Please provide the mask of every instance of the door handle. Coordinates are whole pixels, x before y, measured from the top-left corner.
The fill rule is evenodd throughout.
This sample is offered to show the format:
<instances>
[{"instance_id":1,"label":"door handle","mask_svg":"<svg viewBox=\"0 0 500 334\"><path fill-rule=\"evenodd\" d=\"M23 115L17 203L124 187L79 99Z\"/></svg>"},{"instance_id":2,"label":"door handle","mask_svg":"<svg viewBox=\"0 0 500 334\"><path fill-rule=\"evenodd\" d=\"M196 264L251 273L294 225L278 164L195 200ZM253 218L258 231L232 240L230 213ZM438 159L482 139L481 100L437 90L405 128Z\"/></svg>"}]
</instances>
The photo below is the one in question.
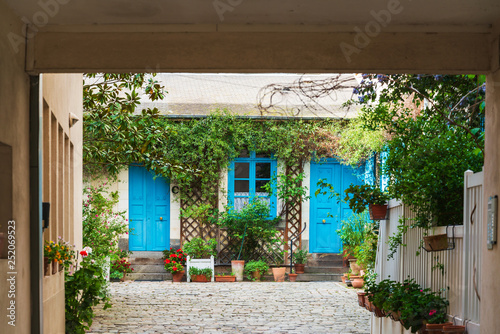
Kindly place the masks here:
<instances>
[{"instance_id":1,"label":"door handle","mask_svg":"<svg viewBox=\"0 0 500 334\"><path fill-rule=\"evenodd\" d=\"M161 222L163 219L161 216L160 218Z\"/></svg>"},{"instance_id":2,"label":"door handle","mask_svg":"<svg viewBox=\"0 0 500 334\"><path fill-rule=\"evenodd\" d=\"M326 220L324 219L323 218L322 223L326 223Z\"/></svg>"}]
</instances>

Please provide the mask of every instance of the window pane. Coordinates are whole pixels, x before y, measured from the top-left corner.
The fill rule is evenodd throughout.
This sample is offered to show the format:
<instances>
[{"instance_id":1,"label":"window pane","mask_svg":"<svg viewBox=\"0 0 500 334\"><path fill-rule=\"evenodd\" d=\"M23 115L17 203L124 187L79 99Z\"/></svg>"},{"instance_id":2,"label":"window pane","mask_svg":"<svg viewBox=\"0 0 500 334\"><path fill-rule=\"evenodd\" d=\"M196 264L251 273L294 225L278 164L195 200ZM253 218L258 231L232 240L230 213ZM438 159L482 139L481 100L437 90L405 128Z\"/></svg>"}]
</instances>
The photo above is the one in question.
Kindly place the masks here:
<instances>
[{"instance_id":1,"label":"window pane","mask_svg":"<svg viewBox=\"0 0 500 334\"><path fill-rule=\"evenodd\" d=\"M247 180L235 180L235 185L234 189L235 193L238 192L249 192L249 181Z\"/></svg>"},{"instance_id":2,"label":"window pane","mask_svg":"<svg viewBox=\"0 0 500 334\"><path fill-rule=\"evenodd\" d=\"M257 180L256 183L256 193L263 193L266 195L258 195L261 196L266 196L268 195L265 191L263 187L268 183L271 181L267 180Z\"/></svg>"},{"instance_id":3,"label":"window pane","mask_svg":"<svg viewBox=\"0 0 500 334\"><path fill-rule=\"evenodd\" d=\"M271 163L256 163L256 178L265 178L270 179L271 177Z\"/></svg>"},{"instance_id":4,"label":"window pane","mask_svg":"<svg viewBox=\"0 0 500 334\"><path fill-rule=\"evenodd\" d=\"M261 153L257 153L256 156L258 158L271 158L271 152L265 152Z\"/></svg>"},{"instance_id":5,"label":"window pane","mask_svg":"<svg viewBox=\"0 0 500 334\"><path fill-rule=\"evenodd\" d=\"M235 163L235 178L249 178L249 163Z\"/></svg>"}]
</instances>

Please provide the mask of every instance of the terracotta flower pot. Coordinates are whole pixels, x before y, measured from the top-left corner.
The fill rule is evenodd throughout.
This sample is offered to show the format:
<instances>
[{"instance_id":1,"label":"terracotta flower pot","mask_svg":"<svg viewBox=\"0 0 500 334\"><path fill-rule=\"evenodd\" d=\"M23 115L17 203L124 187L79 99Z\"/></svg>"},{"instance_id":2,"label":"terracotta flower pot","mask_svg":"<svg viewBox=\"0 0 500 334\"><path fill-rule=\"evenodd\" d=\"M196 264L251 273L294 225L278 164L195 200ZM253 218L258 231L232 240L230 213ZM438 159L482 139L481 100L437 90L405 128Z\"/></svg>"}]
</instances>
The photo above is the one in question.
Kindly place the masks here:
<instances>
[{"instance_id":1,"label":"terracotta flower pot","mask_svg":"<svg viewBox=\"0 0 500 334\"><path fill-rule=\"evenodd\" d=\"M384 317L384 314L381 309L376 306L372 304L372 310L374 313L376 317Z\"/></svg>"},{"instance_id":2,"label":"terracotta flower pot","mask_svg":"<svg viewBox=\"0 0 500 334\"><path fill-rule=\"evenodd\" d=\"M344 283L346 283L347 275L345 274L341 277L342 283L346 284Z\"/></svg>"},{"instance_id":3,"label":"terracotta flower pot","mask_svg":"<svg viewBox=\"0 0 500 334\"><path fill-rule=\"evenodd\" d=\"M236 280L237 281L243 281L244 266L245 262L244 260L232 260L231 263L231 269L234 274L235 272Z\"/></svg>"},{"instance_id":4,"label":"terracotta flower pot","mask_svg":"<svg viewBox=\"0 0 500 334\"><path fill-rule=\"evenodd\" d=\"M215 276L215 281L218 282L235 282L236 280L236 276L229 275L226 275L222 276Z\"/></svg>"},{"instance_id":5,"label":"terracotta flower pot","mask_svg":"<svg viewBox=\"0 0 500 334\"><path fill-rule=\"evenodd\" d=\"M272 268L272 270L275 282L284 282L285 278L285 274L286 268L284 267L280 267L278 268Z\"/></svg>"},{"instance_id":6,"label":"terracotta flower pot","mask_svg":"<svg viewBox=\"0 0 500 334\"><path fill-rule=\"evenodd\" d=\"M50 271L50 263L47 257L44 257L44 276L49 276L51 274Z\"/></svg>"},{"instance_id":7,"label":"terracotta flower pot","mask_svg":"<svg viewBox=\"0 0 500 334\"><path fill-rule=\"evenodd\" d=\"M370 204L369 207L370 220L382 220L386 219L387 215L387 205L382 205Z\"/></svg>"},{"instance_id":8,"label":"terracotta flower pot","mask_svg":"<svg viewBox=\"0 0 500 334\"><path fill-rule=\"evenodd\" d=\"M358 300L358 302L359 306L364 307L365 307L365 297L366 293L364 292L357 292Z\"/></svg>"},{"instance_id":9,"label":"terracotta flower pot","mask_svg":"<svg viewBox=\"0 0 500 334\"><path fill-rule=\"evenodd\" d=\"M354 256L354 254L350 246L344 246L343 252L342 254L343 258L342 262L344 267L348 267L349 265L349 259L355 259Z\"/></svg>"},{"instance_id":10,"label":"terracotta flower pot","mask_svg":"<svg viewBox=\"0 0 500 334\"><path fill-rule=\"evenodd\" d=\"M293 266L295 266L295 273L298 274L304 274L305 266L305 264L299 264L297 263Z\"/></svg>"},{"instance_id":11,"label":"terracotta flower pot","mask_svg":"<svg viewBox=\"0 0 500 334\"><path fill-rule=\"evenodd\" d=\"M422 332L422 334L442 334L443 332L443 327L446 326L450 326L454 324L450 322L446 322L448 323L436 324L427 324L426 323L425 328Z\"/></svg>"},{"instance_id":12,"label":"terracotta flower pot","mask_svg":"<svg viewBox=\"0 0 500 334\"><path fill-rule=\"evenodd\" d=\"M120 278L121 283L122 282L125 282L126 278L126 274L124 271L122 278Z\"/></svg>"},{"instance_id":13,"label":"terracotta flower pot","mask_svg":"<svg viewBox=\"0 0 500 334\"><path fill-rule=\"evenodd\" d=\"M364 285L364 279L362 278L356 278L352 280L352 286L355 288L362 288Z\"/></svg>"},{"instance_id":14,"label":"terracotta flower pot","mask_svg":"<svg viewBox=\"0 0 500 334\"><path fill-rule=\"evenodd\" d=\"M181 282L183 277L185 273L185 271L183 270L178 272L172 273L172 282Z\"/></svg>"},{"instance_id":15,"label":"terracotta flower pot","mask_svg":"<svg viewBox=\"0 0 500 334\"><path fill-rule=\"evenodd\" d=\"M295 274L291 273L290 275L289 273L289 278L290 282L296 282L297 276L299 275Z\"/></svg>"},{"instance_id":16,"label":"terracotta flower pot","mask_svg":"<svg viewBox=\"0 0 500 334\"><path fill-rule=\"evenodd\" d=\"M253 279L257 281L260 281L261 279L261 274L259 270L255 270L257 271L253 271L252 274L251 273Z\"/></svg>"},{"instance_id":17,"label":"terracotta flower pot","mask_svg":"<svg viewBox=\"0 0 500 334\"><path fill-rule=\"evenodd\" d=\"M58 267L58 262L55 260L53 260L52 265L52 273L53 275L57 273Z\"/></svg>"},{"instance_id":18,"label":"terracotta flower pot","mask_svg":"<svg viewBox=\"0 0 500 334\"><path fill-rule=\"evenodd\" d=\"M458 334L465 333L465 326L457 326L451 325L449 326L444 326L442 331L443 333L444 334Z\"/></svg>"},{"instance_id":19,"label":"terracotta flower pot","mask_svg":"<svg viewBox=\"0 0 500 334\"><path fill-rule=\"evenodd\" d=\"M351 271L353 275L357 275L359 274L361 269L363 269L355 262L358 260L354 259L349 259L349 263Z\"/></svg>"}]
</instances>

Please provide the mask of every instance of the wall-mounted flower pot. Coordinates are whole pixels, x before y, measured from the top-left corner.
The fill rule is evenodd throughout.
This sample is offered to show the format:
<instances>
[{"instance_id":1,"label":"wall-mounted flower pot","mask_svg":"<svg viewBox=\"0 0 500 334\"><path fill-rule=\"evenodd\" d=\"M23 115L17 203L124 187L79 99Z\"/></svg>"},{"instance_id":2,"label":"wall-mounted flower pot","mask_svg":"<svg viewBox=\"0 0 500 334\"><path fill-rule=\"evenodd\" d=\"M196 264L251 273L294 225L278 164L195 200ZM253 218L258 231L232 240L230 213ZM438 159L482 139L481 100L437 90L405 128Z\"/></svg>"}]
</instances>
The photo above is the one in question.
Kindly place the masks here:
<instances>
[{"instance_id":1,"label":"wall-mounted flower pot","mask_svg":"<svg viewBox=\"0 0 500 334\"><path fill-rule=\"evenodd\" d=\"M438 235L427 236L423 237L424 244L423 246L425 250L430 251L439 251L448 249L448 239L447 234L436 234Z\"/></svg>"},{"instance_id":2,"label":"wall-mounted flower pot","mask_svg":"<svg viewBox=\"0 0 500 334\"><path fill-rule=\"evenodd\" d=\"M369 209L370 219L375 220L382 220L386 219L387 215L387 205L369 204Z\"/></svg>"},{"instance_id":3,"label":"wall-mounted flower pot","mask_svg":"<svg viewBox=\"0 0 500 334\"><path fill-rule=\"evenodd\" d=\"M50 263L47 257L44 257L44 276L50 276L51 273L50 272L51 270Z\"/></svg>"},{"instance_id":4,"label":"wall-mounted flower pot","mask_svg":"<svg viewBox=\"0 0 500 334\"><path fill-rule=\"evenodd\" d=\"M245 262L244 260L232 260L231 263L231 270L234 274L235 272L236 280L237 281L243 281L244 266Z\"/></svg>"},{"instance_id":5,"label":"wall-mounted flower pot","mask_svg":"<svg viewBox=\"0 0 500 334\"><path fill-rule=\"evenodd\" d=\"M442 331L443 333L444 334L460 334L465 333L465 326L457 326L451 325L449 326L444 326Z\"/></svg>"},{"instance_id":6,"label":"wall-mounted flower pot","mask_svg":"<svg viewBox=\"0 0 500 334\"><path fill-rule=\"evenodd\" d=\"M279 267L277 268L272 268L272 270L275 282L284 282L285 276L286 267Z\"/></svg>"},{"instance_id":7,"label":"wall-mounted flower pot","mask_svg":"<svg viewBox=\"0 0 500 334\"><path fill-rule=\"evenodd\" d=\"M357 292L358 300L358 302L359 306L364 307L365 307L365 297L366 293L364 292Z\"/></svg>"},{"instance_id":8,"label":"wall-mounted flower pot","mask_svg":"<svg viewBox=\"0 0 500 334\"><path fill-rule=\"evenodd\" d=\"M304 274L305 266L305 264L299 264L297 263L293 266L295 266L295 273L298 274Z\"/></svg>"},{"instance_id":9,"label":"wall-mounted flower pot","mask_svg":"<svg viewBox=\"0 0 500 334\"><path fill-rule=\"evenodd\" d=\"M58 267L58 262L55 260L53 260L52 263L52 273L53 275L57 273Z\"/></svg>"},{"instance_id":10,"label":"wall-mounted flower pot","mask_svg":"<svg viewBox=\"0 0 500 334\"><path fill-rule=\"evenodd\" d=\"M230 275L226 275L222 276L215 276L215 281L218 282L235 282L236 280L236 276Z\"/></svg>"},{"instance_id":11,"label":"wall-mounted flower pot","mask_svg":"<svg viewBox=\"0 0 500 334\"><path fill-rule=\"evenodd\" d=\"M296 281L298 274L291 273L290 272L289 277L290 282L296 282Z\"/></svg>"},{"instance_id":12,"label":"wall-mounted flower pot","mask_svg":"<svg viewBox=\"0 0 500 334\"><path fill-rule=\"evenodd\" d=\"M443 327L446 326L450 326L454 324L450 322L446 322L448 323L436 324L427 324L426 323L425 328L422 334L442 334L443 332Z\"/></svg>"}]
</instances>

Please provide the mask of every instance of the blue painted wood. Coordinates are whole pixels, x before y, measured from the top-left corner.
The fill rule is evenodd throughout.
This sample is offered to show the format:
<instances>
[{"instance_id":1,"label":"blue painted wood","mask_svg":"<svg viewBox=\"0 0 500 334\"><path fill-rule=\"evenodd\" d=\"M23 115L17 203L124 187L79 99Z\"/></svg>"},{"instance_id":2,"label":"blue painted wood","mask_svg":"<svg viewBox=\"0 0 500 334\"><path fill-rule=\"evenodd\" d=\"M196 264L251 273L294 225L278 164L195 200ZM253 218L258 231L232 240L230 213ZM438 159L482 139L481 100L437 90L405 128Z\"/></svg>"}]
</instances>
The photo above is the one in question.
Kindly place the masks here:
<instances>
[{"instance_id":1,"label":"blue painted wood","mask_svg":"<svg viewBox=\"0 0 500 334\"><path fill-rule=\"evenodd\" d=\"M129 250L134 251L161 251L170 248L170 189L168 181L160 177L154 179L154 175L141 166L131 166L129 169L129 219L130 227L134 229L129 236Z\"/></svg>"},{"instance_id":2,"label":"blue painted wood","mask_svg":"<svg viewBox=\"0 0 500 334\"><path fill-rule=\"evenodd\" d=\"M265 182L270 180L270 178L258 178L256 175L256 166L260 163L270 163L270 175L271 177L277 173L277 160L271 156L271 158L257 157L255 152L250 152L250 156L246 158L236 158L230 165L228 176L228 199L231 204L235 204L235 198L239 198L248 197L250 201L254 197L264 197L259 195L256 191L256 185L258 181L263 181ZM235 196L235 180L248 180L249 184L249 196ZM235 174L235 163L249 163L249 174L248 178L242 177L237 178ZM272 196L264 198L269 198L270 206L270 213L271 217L275 217L277 214L277 197L274 193Z\"/></svg>"},{"instance_id":3,"label":"blue painted wood","mask_svg":"<svg viewBox=\"0 0 500 334\"><path fill-rule=\"evenodd\" d=\"M344 195L344 190L351 184L363 184L364 171L364 166L356 169L339 164L336 160L330 159L319 163L311 163L311 180L310 187L311 191L310 208L310 247L309 252L314 253L342 253L342 245L339 237L336 231L341 227L341 221L346 219L353 213L347 204L342 202L336 197L329 198L329 193L314 195L315 191L319 188L317 184L320 178L331 184L336 192L340 193L343 200Z\"/></svg>"}]
</instances>

